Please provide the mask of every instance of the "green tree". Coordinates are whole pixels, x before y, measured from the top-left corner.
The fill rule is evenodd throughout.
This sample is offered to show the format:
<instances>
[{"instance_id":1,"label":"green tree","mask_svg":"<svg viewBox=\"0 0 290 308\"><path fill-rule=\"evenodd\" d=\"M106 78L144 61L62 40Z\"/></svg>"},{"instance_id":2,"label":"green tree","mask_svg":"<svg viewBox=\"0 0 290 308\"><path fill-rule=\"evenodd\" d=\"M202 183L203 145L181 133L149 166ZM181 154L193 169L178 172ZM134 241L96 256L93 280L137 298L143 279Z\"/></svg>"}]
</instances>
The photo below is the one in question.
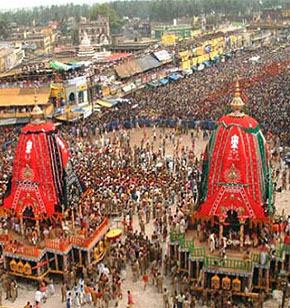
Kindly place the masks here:
<instances>
[{"instance_id":1,"label":"green tree","mask_svg":"<svg viewBox=\"0 0 290 308\"><path fill-rule=\"evenodd\" d=\"M6 39L8 35L7 23L7 19L3 16L0 16L0 39Z\"/></svg>"}]
</instances>

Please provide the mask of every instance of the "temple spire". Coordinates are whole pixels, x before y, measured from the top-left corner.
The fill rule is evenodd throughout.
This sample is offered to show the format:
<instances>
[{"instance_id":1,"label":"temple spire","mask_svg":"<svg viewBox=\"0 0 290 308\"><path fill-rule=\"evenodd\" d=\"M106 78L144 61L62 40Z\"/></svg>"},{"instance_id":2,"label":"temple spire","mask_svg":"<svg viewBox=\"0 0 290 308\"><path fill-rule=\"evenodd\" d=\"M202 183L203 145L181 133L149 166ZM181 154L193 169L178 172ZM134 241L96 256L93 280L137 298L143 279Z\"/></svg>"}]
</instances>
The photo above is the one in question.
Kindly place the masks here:
<instances>
[{"instance_id":1,"label":"temple spire","mask_svg":"<svg viewBox=\"0 0 290 308\"><path fill-rule=\"evenodd\" d=\"M237 116L243 116L242 109L243 109L245 104L244 103L241 97L241 93L239 81L239 77L236 82L235 89L235 91L234 96L230 105L232 109L233 112L232 115Z\"/></svg>"}]
</instances>

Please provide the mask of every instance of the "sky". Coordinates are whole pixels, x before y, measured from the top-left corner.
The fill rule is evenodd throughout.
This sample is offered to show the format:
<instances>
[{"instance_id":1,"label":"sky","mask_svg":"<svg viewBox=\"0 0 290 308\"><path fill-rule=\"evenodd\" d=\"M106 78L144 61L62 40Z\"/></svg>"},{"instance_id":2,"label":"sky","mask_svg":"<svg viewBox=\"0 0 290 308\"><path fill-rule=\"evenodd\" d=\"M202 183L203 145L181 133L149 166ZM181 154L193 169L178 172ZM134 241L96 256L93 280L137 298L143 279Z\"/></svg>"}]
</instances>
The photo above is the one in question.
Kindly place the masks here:
<instances>
[{"instance_id":1,"label":"sky","mask_svg":"<svg viewBox=\"0 0 290 308\"><path fill-rule=\"evenodd\" d=\"M0 11L2 10L13 9L30 8L35 6L39 6L43 5L44 6L57 5L69 3L80 4L92 4L96 3L109 2L105 0L7 0L0 0Z\"/></svg>"}]
</instances>

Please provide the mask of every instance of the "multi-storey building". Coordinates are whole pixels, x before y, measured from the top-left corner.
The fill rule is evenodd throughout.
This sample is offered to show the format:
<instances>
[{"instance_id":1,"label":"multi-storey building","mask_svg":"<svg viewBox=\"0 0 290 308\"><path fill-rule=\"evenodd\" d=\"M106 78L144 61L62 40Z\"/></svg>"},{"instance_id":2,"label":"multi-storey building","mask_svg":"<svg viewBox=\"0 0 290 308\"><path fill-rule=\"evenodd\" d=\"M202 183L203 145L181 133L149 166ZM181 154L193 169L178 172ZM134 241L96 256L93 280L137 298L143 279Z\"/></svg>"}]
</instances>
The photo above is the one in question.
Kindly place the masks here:
<instances>
[{"instance_id":1,"label":"multi-storey building","mask_svg":"<svg viewBox=\"0 0 290 308\"><path fill-rule=\"evenodd\" d=\"M106 45L110 43L111 42L110 31L109 18L102 16L99 15L96 20L90 20L86 19L88 18L82 17L80 22L79 25L79 39L80 43L84 38L86 34L87 35L92 45L99 46Z\"/></svg>"}]
</instances>

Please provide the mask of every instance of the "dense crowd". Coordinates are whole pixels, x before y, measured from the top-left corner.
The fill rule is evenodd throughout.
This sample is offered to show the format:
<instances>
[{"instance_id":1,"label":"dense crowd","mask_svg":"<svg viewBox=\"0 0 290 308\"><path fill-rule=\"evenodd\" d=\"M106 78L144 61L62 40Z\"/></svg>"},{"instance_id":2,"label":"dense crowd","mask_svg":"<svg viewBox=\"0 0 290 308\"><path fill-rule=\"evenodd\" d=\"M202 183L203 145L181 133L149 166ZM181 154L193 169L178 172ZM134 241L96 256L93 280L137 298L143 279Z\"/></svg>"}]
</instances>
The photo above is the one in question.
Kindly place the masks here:
<instances>
[{"instance_id":1,"label":"dense crowd","mask_svg":"<svg viewBox=\"0 0 290 308\"><path fill-rule=\"evenodd\" d=\"M179 268L165 257L162 259L162 250L158 243L158 239L168 240L169 230L176 230L184 234L188 221L188 214L194 206L197 199L201 170L200 158L195 155L195 139L202 134L198 127L194 130L178 125L173 129L157 128L159 119L174 119L178 121L191 119L196 121L207 120L215 121L228 110L228 104L232 95L229 90L238 74L244 87L248 112L258 120L266 133L273 134L275 147L289 144L289 129L290 71L287 62L284 67L273 65L273 62L289 61L289 48L278 50L272 54L270 47L258 51L260 58L258 63L253 63L248 59L255 54L248 52L239 52L227 61L184 78L177 82L151 90L145 89L138 91L129 98L130 103L125 103L72 125L65 125L59 129L63 138L70 144L72 165L86 194L77 203L75 208L82 207L81 213L75 219L75 225L88 234L100 223L105 215L120 216L128 233L125 239L113 246L103 266L93 268L83 272L79 281L76 277L66 278L63 287L63 301L78 308L85 302L106 306L113 301L117 303L122 293L121 288L123 276L126 271L126 264L130 264L134 280L143 279L145 289L149 278L159 291L163 294L165 307L169 307L169 294L163 285L164 276ZM4 196L12 170L13 151L20 128L1 129L0 140L2 144L0 166L0 195ZM188 278L174 271L172 275L173 288L177 293L171 298L177 307L186 307L184 303L192 301L186 287L175 290L175 276L184 281ZM128 121L139 131L140 143L133 145L130 130L125 129L124 121ZM147 136L147 131L142 128L142 119L147 119L152 129L152 136ZM154 230L151 240L146 236L146 225L153 221ZM191 145L184 146L180 132L190 134ZM140 233L132 231L132 220L137 214ZM64 236L70 232L69 220L61 226ZM43 224L41 237L52 236L48 227ZM116 121L116 130L109 134L107 123ZM132 300L132 294L128 292L128 306ZM208 131L203 131L204 138L208 137ZM167 149L172 146L171 154ZM168 255L164 250L163 254Z\"/></svg>"},{"instance_id":2,"label":"dense crowd","mask_svg":"<svg viewBox=\"0 0 290 308\"><path fill-rule=\"evenodd\" d=\"M109 111L104 117L106 123L115 120L124 121L129 118L134 119L149 118L155 121L159 119L196 120L208 120L215 121L227 111L234 87L233 83L239 75L243 93L246 97L247 108L250 115L254 116L264 129L280 136L286 144L290 143L287 132L289 125L288 106L290 95L287 85L290 79L289 66L289 47L284 49L278 49L273 54L273 48L266 48L255 52L239 51L230 59L187 77L177 82L152 90L143 90L135 92L131 98L131 105L116 108L115 112ZM253 62L249 59L258 54L260 58L258 62ZM280 65L278 63L288 61ZM279 73L274 72L278 69Z\"/></svg>"}]
</instances>

